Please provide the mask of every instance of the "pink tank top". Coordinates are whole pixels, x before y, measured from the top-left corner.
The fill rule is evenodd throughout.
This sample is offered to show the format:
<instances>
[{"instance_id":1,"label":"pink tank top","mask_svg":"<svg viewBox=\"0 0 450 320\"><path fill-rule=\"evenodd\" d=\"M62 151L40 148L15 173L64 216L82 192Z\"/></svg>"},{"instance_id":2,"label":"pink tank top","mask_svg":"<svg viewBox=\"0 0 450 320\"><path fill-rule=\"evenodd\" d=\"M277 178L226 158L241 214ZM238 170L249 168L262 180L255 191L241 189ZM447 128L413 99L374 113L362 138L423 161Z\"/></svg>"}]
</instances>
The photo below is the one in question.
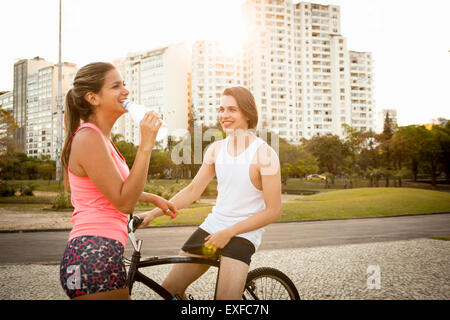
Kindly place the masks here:
<instances>
[{"instance_id":1,"label":"pink tank top","mask_svg":"<svg viewBox=\"0 0 450 320\"><path fill-rule=\"evenodd\" d=\"M74 210L71 221L73 223L73 227L70 233L68 241L80 236L94 236L103 237L119 241L125 247L128 236L127 225L128 217L113 206L95 186L92 182L89 177L81 177L74 174L68 169L68 174L71 193L71 200ZM129 176L129 169L124 158L116 148L110 139L104 136L100 129L92 123L83 123L77 130L74 135L82 128L91 128L100 133L107 143L114 161L121 175L124 180ZM98 167L101 168L101 163Z\"/></svg>"}]
</instances>

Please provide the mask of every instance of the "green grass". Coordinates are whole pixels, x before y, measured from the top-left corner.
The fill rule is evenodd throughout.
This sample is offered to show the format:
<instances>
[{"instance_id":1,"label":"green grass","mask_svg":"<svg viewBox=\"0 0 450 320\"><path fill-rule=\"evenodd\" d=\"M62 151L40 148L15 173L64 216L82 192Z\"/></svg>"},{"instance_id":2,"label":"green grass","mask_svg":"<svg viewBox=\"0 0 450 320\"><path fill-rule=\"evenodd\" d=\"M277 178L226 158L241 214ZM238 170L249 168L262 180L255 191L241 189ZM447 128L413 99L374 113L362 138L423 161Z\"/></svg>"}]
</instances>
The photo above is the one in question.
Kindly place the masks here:
<instances>
[{"instance_id":1,"label":"green grass","mask_svg":"<svg viewBox=\"0 0 450 320\"><path fill-rule=\"evenodd\" d=\"M361 188L357 189L351 189L328 192L306 197L297 198L297 202L287 203L283 204L283 212L281 220L315 219L320 218L343 218L375 216L406 214L432 213L441 212L450 212L450 194L443 192L419 189L407 188Z\"/></svg>"},{"instance_id":2,"label":"green grass","mask_svg":"<svg viewBox=\"0 0 450 320\"><path fill-rule=\"evenodd\" d=\"M206 217L211 211L213 207L211 206L203 206L201 207L189 207L180 211L179 215L173 220L167 216L160 217L152 221L151 225L198 225L202 223Z\"/></svg>"},{"instance_id":3,"label":"green grass","mask_svg":"<svg viewBox=\"0 0 450 320\"><path fill-rule=\"evenodd\" d=\"M446 241L450 241L450 236L432 236L434 237L430 237L430 239L441 240Z\"/></svg>"},{"instance_id":4,"label":"green grass","mask_svg":"<svg viewBox=\"0 0 450 320\"><path fill-rule=\"evenodd\" d=\"M291 202L283 203L281 221L290 221L314 219L332 219L391 215L450 212L450 193L421 189L416 185L412 188L368 188L340 189L342 180L335 185L336 189L323 189L323 182L311 182L301 179L289 179L286 188L297 191L306 190L322 191L318 194L300 197ZM152 222L152 225L177 225L190 224L199 225L211 211L213 206L203 203L194 203L187 208L183 209L177 218L173 220L168 217L161 217ZM22 197L17 196L13 197L0 198L0 206L19 211L21 207L26 210L39 210L50 207L54 197ZM160 185L168 190L177 184L176 180L151 180L149 185ZM35 190L52 189L56 190L60 187L53 181L49 186L47 181L34 181L39 187ZM152 204L137 203L136 212L140 212L154 208ZM210 183L211 189L215 190L218 181L214 180ZM181 182L187 183L191 180L180 180Z\"/></svg>"},{"instance_id":5,"label":"green grass","mask_svg":"<svg viewBox=\"0 0 450 320\"><path fill-rule=\"evenodd\" d=\"M345 184L347 181L347 186L349 189L349 181L345 179L341 178L336 178L335 183L329 185L329 189L325 189L325 183L322 181L309 181L305 179L296 178L288 179L286 185L283 185L283 192L287 191L289 194L291 190L294 195L299 190L308 190L326 192L338 189L345 189ZM412 188L427 189L432 190L433 188L430 183L419 182L415 182L408 180L402 180L402 188ZM353 182L353 188L363 188L370 187L370 180L360 179ZM444 184L439 184L434 187L434 190L443 190L450 191L450 185ZM380 187L385 187L385 180L379 180L378 185ZM390 182L389 187L395 187L393 180L391 178Z\"/></svg>"},{"instance_id":6,"label":"green grass","mask_svg":"<svg viewBox=\"0 0 450 320\"><path fill-rule=\"evenodd\" d=\"M43 204L43 205L47 204L51 204L54 198L55 197L45 196L19 196L15 195L17 196L1 197L0 198L0 205L9 204Z\"/></svg>"},{"instance_id":7,"label":"green grass","mask_svg":"<svg viewBox=\"0 0 450 320\"><path fill-rule=\"evenodd\" d=\"M64 190L64 185L63 181L59 182L55 180L45 180L39 179L37 180L8 180L8 183L11 183L12 185L19 186L22 184L31 184L35 186L34 190L43 191L56 192L60 192Z\"/></svg>"},{"instance_id":8,"label":"green grass","mask_svg":"<svg viewBox=\"0 0 450 320\"><path fill-rule=\"evenodd\" d=\"M138 211L144 211L151 210L156 207L154 204L150 203L138 202L135 207L135 210ZM209 206L208 204L200 202L196 202L190 205L189 204L189 208L193 208Z\"/></svg>"},{"instance_id":9,"label":"green grass","mask_svg":"<svg viewBox=\"0 0 450 320\"><path fill-rule=\"evenodd\" d=\"M0 210L3 208L9 211L24 212L24 211L29 212L31 211L36 212L42 213L45 208L49 208L51 206L47 204L27 203L0 203Z\"/></svg>"},{"instance_id":10,"label":"green grass","mask_svg":"<svg viewBox=\"0 0 450 320\"><path fill-rule=\"evenodd\" d=\"M412 214L444 212L450 212L450 194L442 192L408 188L362 188L358 189L352 189L333 191L310 196L301 197L292 202L282 204L282 215L279 221L290 221L314 219L335 219L344 218L367 217L391 215ZM161 217L153 221L152 225L198 224L202 222L207 215L211 212L212 206L205 206L201 207L192 207L182 210L176 219L172 220L168 217Z\"/></svg>"}]
</instances>

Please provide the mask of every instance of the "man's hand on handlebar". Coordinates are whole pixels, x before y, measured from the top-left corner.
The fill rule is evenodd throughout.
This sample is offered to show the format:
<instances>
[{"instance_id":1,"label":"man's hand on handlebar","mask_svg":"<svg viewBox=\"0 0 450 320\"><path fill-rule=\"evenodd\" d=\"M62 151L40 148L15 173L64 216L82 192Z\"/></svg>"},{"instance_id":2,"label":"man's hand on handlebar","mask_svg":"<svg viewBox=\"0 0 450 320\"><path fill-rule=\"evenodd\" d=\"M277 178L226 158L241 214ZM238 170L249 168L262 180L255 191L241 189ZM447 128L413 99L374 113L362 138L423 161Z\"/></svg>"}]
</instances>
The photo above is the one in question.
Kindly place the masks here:
<instances>
[{"instance_id":1,"label":"man's hand on handlebar","mask_svg":"<svg viewBox=\"0 0 450 320\"><path fill-rule=\"evenodd\" d=\"M138 216L134 215L130 221L128 223L128 232L134 232L138 227L139 229L140 225L143 221L143 219Z\"/></svg>"},{"instance_id":2,"label":"man's hand on handlebar","mask_svg":"<svg viewBox=\"0 0 450 320\"><path fill-rule=\"evenodd\" d=\"M171 202L161 197L155 195L155 197L153 201L152 201L155 205L156 206L160 208L164 215L170 216L172 219L175 218L178 212L174 204Z\"/></svg>"},{"instance_id":3,"label":"man's hand on handlebar","mask_svg":"<svg viewBox=\"0 0 450 320\"><path fill-rule=\"evenodd\" d=\"M150 224L152 220L158 217L165 215L169 216L173 219L178 215L178 211L175 211L175 213L169 208L166 209L166 212L163 212L163 209L159 207L147 212L140 213L134 216L138 216L142 221L139 226L138 228L142 228L146 227Z\"/></svg>"}]
</instances>

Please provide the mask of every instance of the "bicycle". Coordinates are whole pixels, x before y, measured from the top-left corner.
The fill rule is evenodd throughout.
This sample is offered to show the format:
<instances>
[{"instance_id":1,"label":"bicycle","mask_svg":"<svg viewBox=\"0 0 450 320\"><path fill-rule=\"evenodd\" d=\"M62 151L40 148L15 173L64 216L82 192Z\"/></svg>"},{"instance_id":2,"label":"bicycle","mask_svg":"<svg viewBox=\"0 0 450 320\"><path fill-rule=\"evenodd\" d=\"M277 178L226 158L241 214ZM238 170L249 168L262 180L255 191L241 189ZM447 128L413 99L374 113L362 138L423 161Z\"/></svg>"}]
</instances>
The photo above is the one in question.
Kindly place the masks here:
<instances>
[{"instance_id":1,"label":"bicycle","mask_svg":"<svg viewBox=\"0 0 450 320\"><path fill-rule=\"evenodd\" d=\"M215 288L214 299L216 298L218 277L220 268L220 255L217 259L194 257L174 256L162 257L154 256L141 261L141 250L143 241L136 239L134 232L142 221L138 216L131 216L128 226L129 238L134 249L131 260L124 258L125 262L129 265L128 274L128 284L130 297L132 293L133 286L136 282L140 282L166 300L173 300L179 298L174 296L155 281L142 273L138 269L161 265L180 263L189 263L206 265L218 268ZM269 267L260 267L249 272L247 278L244 291L242 296L243 300L300 300L299 294L294 284L289 277L279 270Z\"/></svg>"}]
</instances>

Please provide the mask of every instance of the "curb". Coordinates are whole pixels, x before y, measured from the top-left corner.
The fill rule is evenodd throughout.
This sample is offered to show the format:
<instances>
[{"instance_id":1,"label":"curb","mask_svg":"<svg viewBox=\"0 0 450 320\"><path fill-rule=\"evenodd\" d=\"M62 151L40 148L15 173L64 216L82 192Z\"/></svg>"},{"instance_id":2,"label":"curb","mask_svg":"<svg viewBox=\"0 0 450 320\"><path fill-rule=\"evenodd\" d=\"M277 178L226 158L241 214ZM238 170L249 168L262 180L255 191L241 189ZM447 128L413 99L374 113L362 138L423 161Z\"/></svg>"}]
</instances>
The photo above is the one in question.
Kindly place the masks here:
<instances>
[{"instance_id":1,"label":"curb","mask_svg":"<svg viewBox=\"0 0 450 320\"><path fill-rule=\"evenodd\" d=\"M450 212L435 212L431 213L417 213L403 214L391 215L373 216L359 217L337 218L308 219L294 220L280 221L276 221L273 223L296 223L311 222L330 221L334 221L356 219L375 219L379 218L402 217L426 215L446 214L450 214ZM71 231L71 228L54 228L52 229L30 229L8 230L0 230L0 234L5 233L20 233L43 232L67 232ZM178 225L154 225L146 227L145 229L158 228L165 228L188 227L198 227L198 224L180 224Z\"/></svg>"}]
</instances>

